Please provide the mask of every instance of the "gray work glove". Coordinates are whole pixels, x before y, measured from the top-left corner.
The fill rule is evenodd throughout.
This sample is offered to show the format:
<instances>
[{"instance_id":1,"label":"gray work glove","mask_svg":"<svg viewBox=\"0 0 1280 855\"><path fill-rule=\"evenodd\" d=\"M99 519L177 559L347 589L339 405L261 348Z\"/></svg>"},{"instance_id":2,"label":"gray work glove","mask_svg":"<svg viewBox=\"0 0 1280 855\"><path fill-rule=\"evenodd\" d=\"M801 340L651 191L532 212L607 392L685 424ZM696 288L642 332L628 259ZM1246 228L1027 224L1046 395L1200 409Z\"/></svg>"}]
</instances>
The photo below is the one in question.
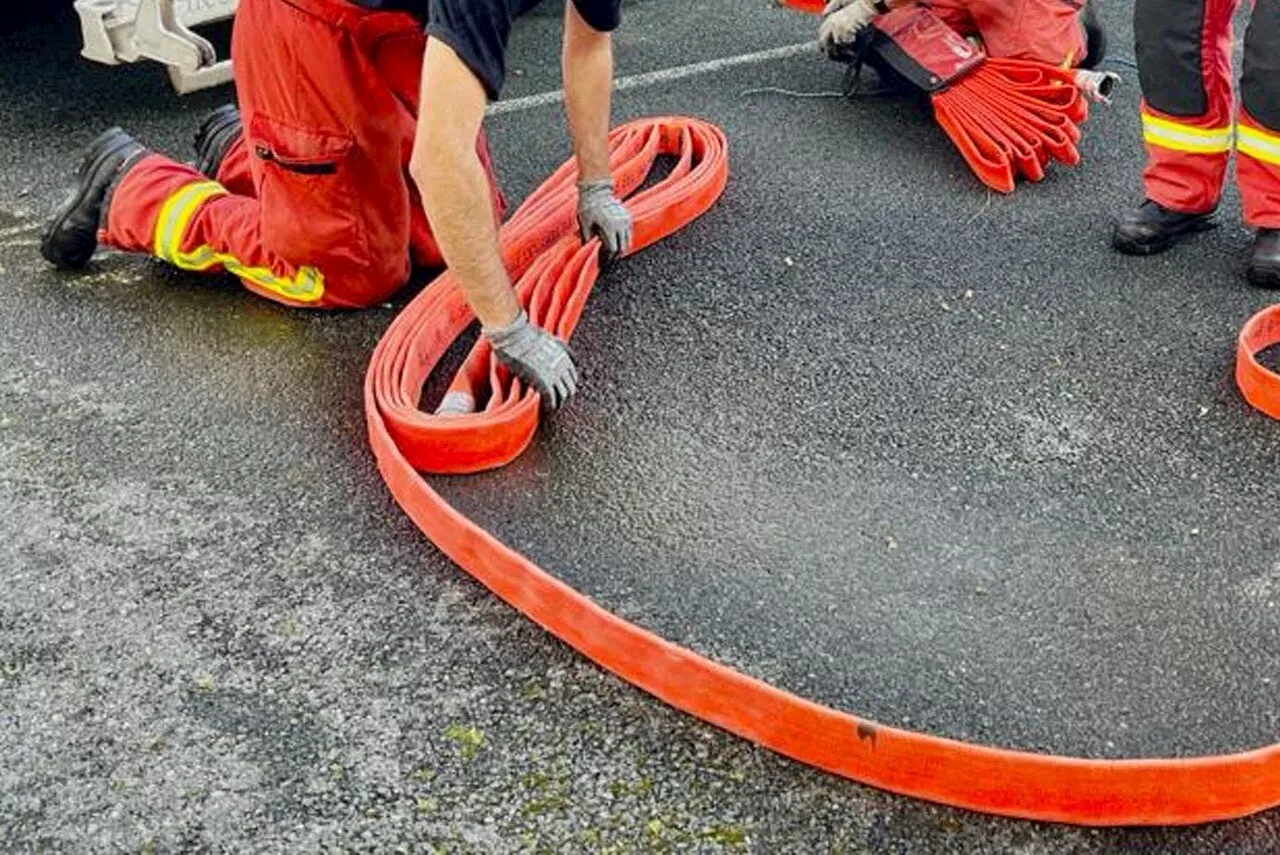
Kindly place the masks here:
<instances>
[{"instance_id":1,"label":"gray work glove","mask_svg":"<svg viewBox=\"0 0 1280 855\"><path fill-rule=\"evenodd\" d=\"M528 385L540 393L545 408L555 411L577 391L578 374L571 355L566 345L553 335L532 323L523 309L516 319L508 326L496 329L485 328L483 332L500 361Z\"/></svg>"},{"instance_id":2,"label":"gray work glove","mask_svg":"<svg viewBox=\"0 0 1280 855\"><path fill-rule=\"evenodd\" d=\"M830 55L838 52L842 48L853 44L860 32L871 23L879 13L873 0L831 0L825 6L819 32L819 44Z\"/></svg>"},{"instance_id":3,"label":"gray work glove","mask_svg":"<svg viewBox=\"0 0 1280 855\"><path fill-rule=\"evenodd\" d=\"M615 195L611 178L579 183L578 218L584 243L594 236L599 236L605 251L612 255L626 254L631 247L633 226L631 214Z\"/></svg>"}]
</instances>

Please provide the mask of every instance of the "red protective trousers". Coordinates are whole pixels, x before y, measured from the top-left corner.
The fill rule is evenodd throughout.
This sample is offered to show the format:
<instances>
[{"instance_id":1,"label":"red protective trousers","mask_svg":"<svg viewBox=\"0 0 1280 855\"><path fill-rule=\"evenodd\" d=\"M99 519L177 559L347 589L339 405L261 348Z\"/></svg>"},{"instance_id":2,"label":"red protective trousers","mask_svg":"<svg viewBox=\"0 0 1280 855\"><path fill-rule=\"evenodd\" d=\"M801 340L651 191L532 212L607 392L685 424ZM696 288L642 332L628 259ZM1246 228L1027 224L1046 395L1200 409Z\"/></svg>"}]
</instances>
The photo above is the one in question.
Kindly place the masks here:
<instances>
[{"instance_id":1,"label":"red protective trousers","mask_svg":"<svg viewBox=\"0 0 1280 855\"><path fill-rule=\"evenodd\" d=\"M1033 60L1064 68L1076 67L1084 58L1087 50L1085 33L1079 17L1084 0L930 0L924 4L961 35L980 37L988 55L998 58Z\"/></svg>"},{"instance_id":2,"label":"red protective trousers","mask_svg":"<svg viewBox=\"0 0 1280 855\"><path fill-rule=\"evenodd\" d=\"M1219 204L1232 148L1238 153L1237 170L1246 222L1253 227L1280 228L1280 0L1256 0L1246 36L1240 110L1236 117L1232 59L1232 20L1242 0L1138 0L1135 9L1135 32L1143 93L1142 120L1148 161L1144 176L1146 196L1167 208L1188 214L1211 211Z\"/></svg>"},{"instance_id":3,"label":"red protective trousers","mask_svg":"<svg viewBox=\"0 0 1280 855\"><path fill-rule=\"evenodd\" d=\"M103 243L125 250L146 252L186 270L233 273L253 292L288 305L328 308L361 308L387 299L409 280L411 260L422 266L437 267L443 263L407 168L413 145L425 36L420 22L405 13L369 11L344 0L240 0L232 41L238 100L246 133L229 149L214 180L161 155L148 155L128 171L114 190L102 233ZM492 185L496 217L502 215L502 204L482 134L476 146Z\"/></svg>"}]
</instances>

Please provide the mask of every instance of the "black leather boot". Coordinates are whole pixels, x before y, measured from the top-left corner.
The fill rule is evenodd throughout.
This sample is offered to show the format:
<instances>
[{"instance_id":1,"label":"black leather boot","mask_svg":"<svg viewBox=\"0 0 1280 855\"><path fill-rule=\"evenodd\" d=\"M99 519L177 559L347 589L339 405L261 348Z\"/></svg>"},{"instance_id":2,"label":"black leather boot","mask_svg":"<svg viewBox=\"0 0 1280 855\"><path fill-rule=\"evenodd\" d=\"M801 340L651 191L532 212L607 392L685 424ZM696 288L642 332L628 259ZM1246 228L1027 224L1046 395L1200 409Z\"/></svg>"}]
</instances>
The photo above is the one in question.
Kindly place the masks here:
<instances>
[{"instance_id":1,"label":"black leather boot","mask_svg":"<svg viewBox=\"0 0 1280 855\"><path fill-rule=\"evenodd\" d=\"M205 118L195 137L196 168L208 178L215 180L223 160L232 143L242 135L243 129L240 114L235 105L226 105L214 111Z\"/></svg>"},{"instance_id":2,"label":"black leather boot","mask_svg":"<svg viewBox=\"0 0 1280 855\"><path fill-rule=\"evenodd\" d=\"M40 249L44 258L60 268L73 269L84 267L97 249L97 236L103 217L105 203L110 191L131 165L147 153L146 149L119 128L112 128L98 137L87 149L77 175L76 185L65 202L56 209L43 234Z\"/></svg>"},{"instance_id":3,"label":"black leather boot","mask_svg":"<svg viewBox=\"0 0 1280 855\"><path fill-rule=\"evenodd\" d=\"M1128 255L1149 255L1164 252L1186 236L1216 227L1213 211L1201 214L1187 214L1171 211L1148 199L1136 209L1120 218L1114 226L1112 244L1115 249Z\"/></svg>"},{"instance_id":4,"label":"black leather boot","mask_svg":"<svg viewBox=\"0 0 1280 855\"><path fill-rule=\"evenodd\" d=\"M1280 229L1259 229L1256 236L1251 259L1247 273L1249 281L1256 286L1272 289L1280 289Z\"/></svg>"}]
</instances>

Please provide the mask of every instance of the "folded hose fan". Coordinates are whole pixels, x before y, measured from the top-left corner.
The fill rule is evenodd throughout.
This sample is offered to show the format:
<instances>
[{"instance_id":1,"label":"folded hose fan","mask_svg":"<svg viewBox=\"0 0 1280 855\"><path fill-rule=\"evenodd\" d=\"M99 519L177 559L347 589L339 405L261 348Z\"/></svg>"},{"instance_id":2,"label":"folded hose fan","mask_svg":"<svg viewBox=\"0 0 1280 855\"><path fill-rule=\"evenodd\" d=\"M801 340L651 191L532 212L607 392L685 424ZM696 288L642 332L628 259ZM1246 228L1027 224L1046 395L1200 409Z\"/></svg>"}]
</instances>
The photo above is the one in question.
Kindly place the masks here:
<instances>
[{"instance_id":1,"label":"folded hose fan","mask_svg":"<svg viewBox=\"0 0 1280 855\"><path fill-rule=\"evenodd\" d=\"M1042 180L1050 160L1073 166L1079 163L1080 124L1088 117L1088 102L1075 83L1073 71L1034 61L992 58L979 46L964 38L925 7L903 7L879 16L845 59L873 67L887 82L929 94L937 120L979 179L992 189L1004 193L1013 192L1018 175L1032 181ZM799 7L807 8L806 0L794 0Z\"/></svg>"}]
</instances>

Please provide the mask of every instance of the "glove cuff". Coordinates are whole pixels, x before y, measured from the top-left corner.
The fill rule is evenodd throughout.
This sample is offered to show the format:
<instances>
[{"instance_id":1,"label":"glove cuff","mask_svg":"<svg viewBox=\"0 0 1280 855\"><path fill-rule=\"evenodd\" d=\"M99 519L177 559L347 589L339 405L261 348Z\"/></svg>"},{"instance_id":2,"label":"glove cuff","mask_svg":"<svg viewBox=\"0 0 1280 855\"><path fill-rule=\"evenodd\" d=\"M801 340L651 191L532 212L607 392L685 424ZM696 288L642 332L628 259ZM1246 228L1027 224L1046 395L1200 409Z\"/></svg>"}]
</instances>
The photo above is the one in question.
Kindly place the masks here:
<instances>
[{"instance_id":1,"label":"glove cuff","mask_svg":"<svg viewBox=\"0 0 1280 855\"><path fill-rule=\"evenodd\" d=\"M614 192L613 178L609 177L590 181L578 181L577 188L580 196L596 195L606 191L611 197Z\"/></svg>"},{"instance_id":2,"label":"glove cuff","mask_svg":"<svg viewBox=\"0 0 1280 855\"><path fill-rule=\"evenodd\" d=\"M531 325L527 312L522 309L515 319L507 326L495 328L487 327L482 327L482 333L494 347L501 347L517 338Z\"/></svg>"}]
</instances>

